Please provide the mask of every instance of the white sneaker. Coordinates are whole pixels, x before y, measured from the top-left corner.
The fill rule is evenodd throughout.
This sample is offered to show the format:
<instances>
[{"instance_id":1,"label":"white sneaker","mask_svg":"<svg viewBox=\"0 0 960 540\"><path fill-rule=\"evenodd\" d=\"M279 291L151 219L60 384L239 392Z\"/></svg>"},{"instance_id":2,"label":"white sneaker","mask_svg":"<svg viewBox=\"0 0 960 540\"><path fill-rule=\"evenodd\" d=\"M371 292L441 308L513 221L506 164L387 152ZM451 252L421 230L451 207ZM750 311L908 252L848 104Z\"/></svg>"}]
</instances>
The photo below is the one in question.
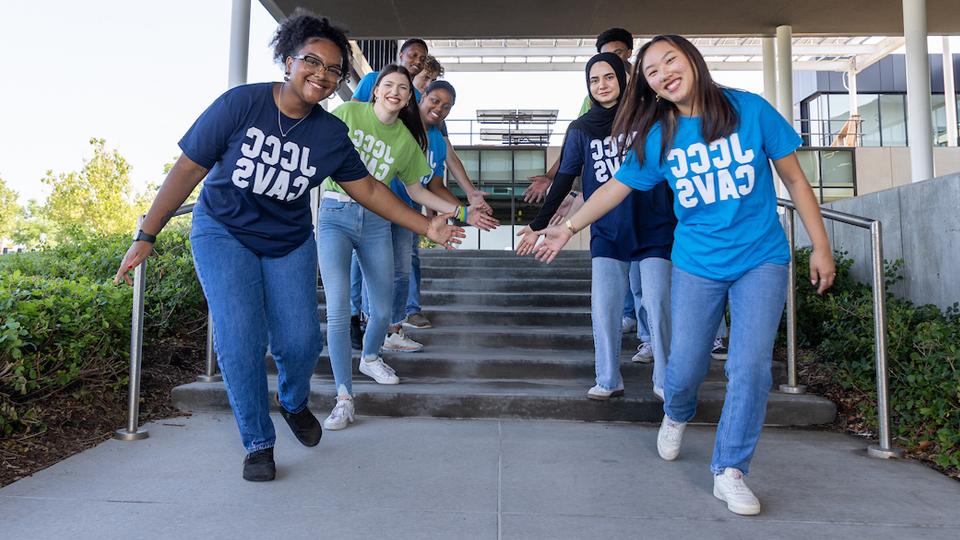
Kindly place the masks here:
<instances>
[{"instance_id":1,"label":"white sneaker","mask_svg":"<svg viewBox=\"0 0 960 540\"><path fill-rule=\"evenodd\" d=\"M643 342L638 347L637 353L632 357L632 362L637 363L650 363L653 359L653 353L651 344L648 342Z\"/></svg>"},{"instance_id":2,"label":"white sneaker","mask_svg":"<svg viewBox=\"0 0 960 540\"><path fill-rule=\"evenodd\" d=\"M629 317L623 317L621 323L622 333L627 334L637 331L637 321Z\"/></svg>"},{"instance_id":3,"label":"white sneaker","mask_svg":"<svg viewBox=\"0 0 960 540\"><path fill-rule=\"evenodd\" d=\"M607 400L612 397L619 397L624 395L624 389L621 381L618 387L610 390L605 389L598 384L589 389L587 393L587 398L595 400Z\"/></svg>"},{"instance_id":4,"label":"white sneaker","mask_svg":"<svg viewBox=\"0 0 960 540\"><path fill-rule=\"evenodd\" d=\"M654 386L653 391L653 392L661 401L665 401L664 392L663 388Z\"/></svg>"},{"instance_id":5,"label":"white sneaker","mask_svg":"<svg viewBox=\"0 0 960 540\"><path fill-rule=\"evenodd\" d=\"M381 349L386 352L417 352L423 349L423 345L405 336L401 328L401 330L395 333L388 334Z\"/></svg>"},{"instance_id":6,"label":"white sneaker","mask_svg":"<svg viewBox=\"0 0 960 540\"><path fill-rule=\"evenodd\" d=\"M338 398L337 403L328 417L324 420L323 425L324 429L333 431L343 429L354 421L354 404L352 399L348 398Z\"/></svg>"},{"instance_id":7,"label":"white sneaker","mask_svg":"<svg viewBox=\"0 0 960 540\"><path fill-rule=\"evenodd\" d=\"M727 360L728 356L728 347L724 343L722 338L716 337L712 347L711 354L711 358L715 360Z\"/></svg>"},{"instance_id":8,"label":"white sneaker","mask_svg":"<svg viewBox=\"0 0 960 540\"><path fill-rule=\"evenodd\" d=\"M735 468L727 467L722 474L714 476L714 486L713 493L715 497L727 503L728 510L739 515L758 515L761 510L760 502L745 483L742 472Z\"/></svg>"},{"instance_id":9,"label":"white sneaker","mask_svg":"<svg viewBox=\"0 0 960 540\"><path fill-rule=\"evenodd\" d=\"M686 426L686 422L676 422L665 414L658 433L657 442L657 448L659 456L663 459L669 461L675 460L679 454L683 433Z\"/></svg>"},{"instance_id":10,"label":"white sneaker","mask_svg":"<svg viewBox=\"0 0 960 540\"><path fill-rule=\"evenodd\" d=\"M359 369L360 372L372 378L379 384L394 385L399 383L399 379L395 371L378 356L372 360L364 359L360 360Z\"/></svg>"}]
</instances>

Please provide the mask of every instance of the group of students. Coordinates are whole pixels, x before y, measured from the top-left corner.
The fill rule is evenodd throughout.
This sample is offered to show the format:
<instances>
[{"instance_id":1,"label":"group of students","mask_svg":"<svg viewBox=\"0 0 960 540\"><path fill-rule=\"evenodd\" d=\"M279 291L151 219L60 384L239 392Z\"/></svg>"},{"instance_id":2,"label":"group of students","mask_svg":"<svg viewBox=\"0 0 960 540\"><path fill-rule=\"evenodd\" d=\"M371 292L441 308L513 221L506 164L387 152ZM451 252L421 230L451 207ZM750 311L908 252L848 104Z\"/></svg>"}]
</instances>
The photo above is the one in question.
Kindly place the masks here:
<instances>
[{"instance_id":1,"label":"group of students","mask_svg":"<svg viewBox=\"0 0 960 540\"><path fill-rule=\"evenodd\" d=\"M442 127L457 94L448 82L430 80L439 70L422 71L428 49L422 40L409 40L401 47L400 62L362 80L354 99L330 113L320 107L350 72L350 49L343 30L302 10L284 21L273 38L274 57L285 69L284 82L238 86L221 95L196 121L179 142L183 152L162 185L116 275L117 283L150 254L157 234L200 181L206 179L194 212L191 240L196 269L212 315L218 360L245 450L243 478L256 482L275 478L274 439L264 360L268 344L278 370L277 402L281 415L302 445L315 446L322 436L321 424L307 407L311 377L322 347L315 284L318 261L326 298L328 347L338 402L323 425L340 430L353 420L351 344L351 282L362 282L368 319L361 346L360 371L382 384L396 384L399 378L378 354L392 339L403 347L402 322L410 321L411 251L418 234L452 250L465 235L450 219L487 229L497 226L481 194L472 187ZM785 301L789 252L778 218L771 163L791 194L814 246L810 264L811 282L822 292L832 284L835 268L817 203L794 154L801 141L788 123L760 96L715 85L698 50L681 36L656 36L639 50L631 67L632 37L621 29L605 32L585 71L590 108L569 128L546 202L516 248L549 263L577 231L591 225L592 309L598 378L587 397L605 399L624 392L618 366L621 314L632 281L649 326L654 363L653 385L665 408L656 446L665 461L677 458L684 427L695 414L697 390L707 372L711 346L727 304L731 314L727 392L713 454L714 494L738 514L758 514L761 505L743 481L763 425L774 337ZM583 205L555 216L577 175L583 178ZM443 185L444 162L469 195L465 207ZM323 192L314 241L308 191L319 185ZM429 219L418 209L420 204L439 213ZM362 277L350 275L354 257Z\"/></svg>"}]
</instances>

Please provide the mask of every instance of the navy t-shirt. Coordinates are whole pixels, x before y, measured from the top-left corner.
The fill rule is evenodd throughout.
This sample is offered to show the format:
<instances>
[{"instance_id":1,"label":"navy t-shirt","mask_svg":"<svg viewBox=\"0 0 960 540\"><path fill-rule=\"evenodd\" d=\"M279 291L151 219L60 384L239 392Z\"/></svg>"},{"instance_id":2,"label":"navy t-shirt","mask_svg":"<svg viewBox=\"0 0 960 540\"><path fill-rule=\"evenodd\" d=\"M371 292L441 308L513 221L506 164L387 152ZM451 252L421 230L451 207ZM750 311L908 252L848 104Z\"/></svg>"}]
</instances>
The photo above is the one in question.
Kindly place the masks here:
<instances>
[{"instance_id":1,"label":"navy t-shirt","mask_svg":"<svg viewBox=\"0 0 960 540\"><path fill-rule=\"evenodd\" d=\"M604 257L624 261L635 261L650 257L670 259L676 220L673 211L672 193L664 183L650 191L633 191L619 204L590 226L591 236L590 252L593 257ZM601 139L591 137L580 129L568 130L558 173L582 177L584 198L588 198L605 183L612 178L619 168L621 160L618 142L611 135Z\"/></svg>"},{"instance_id":2,"label":"navy t-shirt","mask_svg":"<svg viewBox=\"0 0 960 540\"><path fill-rule=\"evenodd\" d=\"M286 255L308 239L312 230L308 191L329 176L340 182L359 180L369 174L348 136L345 124L318 105L301 121L281 115L273 97L273 82L234 87L221 95L195 122L178 143L187 158L209 170L198 202L239 241L258 255L277 257ZM287 134L281 135L280 123Z\"/></svg>"}]
</instances>

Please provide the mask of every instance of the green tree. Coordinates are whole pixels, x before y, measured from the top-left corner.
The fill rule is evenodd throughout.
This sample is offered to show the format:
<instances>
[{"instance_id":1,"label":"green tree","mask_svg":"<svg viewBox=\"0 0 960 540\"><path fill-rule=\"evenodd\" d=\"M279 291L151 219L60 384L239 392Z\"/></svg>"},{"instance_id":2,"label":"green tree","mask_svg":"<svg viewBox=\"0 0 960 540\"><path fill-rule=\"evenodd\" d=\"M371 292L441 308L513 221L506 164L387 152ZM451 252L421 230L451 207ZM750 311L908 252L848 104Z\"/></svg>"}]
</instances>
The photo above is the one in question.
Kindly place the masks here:
<instances>
[{"instance_id":1,"label":"green tree","mask_svg":"<svg viewBox=\"0 0 960 540\"><path fill-rule=\"evenodd\" d=\"M0 239L9 239L11 238L16 226L17 217L20 211L18 203L18 193L8 187L1 177L0 180Z\"/></svg>"},{"instance_id":2,"label":"green tree","mask_svg":"<svg viewBox=\"0 0 960 540\"><path fill-rule=\"evenodd\" d=\"M130 164L115 150L107 151L104 139L91 138L90 143L93 147L93 157L84 163L82 171L55 175L50 170L41 181L53 188L43 209L43 214L52 224L59 240L75 240L93 234L109 234L130 231L135 227L139 208L143 203L134 196L130 176Z\"/></svg>"},{"instance_id":3,"label":"green tree","mask_svg":"<svg viewBox=\"0 0 960 540\"><path fill-rule=\"evenodd\" d=\"M14 230L10 239L16 244L25 246L29 249L35 249L47 243L53 243L54 228L50 221L44 216L44 207L32 198L26 206L20 207Z\"/></svg>"}]
</instances>

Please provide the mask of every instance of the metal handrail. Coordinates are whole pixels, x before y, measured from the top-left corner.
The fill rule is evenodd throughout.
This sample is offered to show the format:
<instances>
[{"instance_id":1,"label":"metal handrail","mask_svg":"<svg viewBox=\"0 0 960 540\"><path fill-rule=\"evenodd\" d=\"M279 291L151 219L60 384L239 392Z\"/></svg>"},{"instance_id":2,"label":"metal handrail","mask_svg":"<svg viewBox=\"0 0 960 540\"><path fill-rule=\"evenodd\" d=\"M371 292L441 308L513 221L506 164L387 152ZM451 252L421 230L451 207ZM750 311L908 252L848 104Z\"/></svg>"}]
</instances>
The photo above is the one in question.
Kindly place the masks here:
<instances>
[{"instance_id":1,"label":"metal handrail","mask_svg":"<svg viewBox=\"0 0 960 540\"><path fill-rule=\"evenodd\" d=\"M870 230L871 237L872 275L872 288L875 334L875 360L877 392L877 408L879 431L879 445L872 445L867 448L867 455L876 458L894 458L902 456L902 450L892 447L889 420L887 346L886 301L882 245L882 221L824 208L820 208L823 218ZM789 264L787 307L787 384L779 386L780 392L798 394L805 392L805 387L797 384L796 309L796 285L794 256L796 247L795 234L795 204L790 200L778 198L778 205L785 209L785 225L791 256Z\"/></svg>"},{"instance_id":2,"label":"metal handrail","mask_svg":"<svg viewBox=\"0 0 960 540\"><path fill-rule=\"evenodd\" d=\"M139 413L140 380L142 359L144 304L144 295L146 283L147 258L142 263L134 269L132 319L130 350L130 366L127 427L115 430L114 438L126 441L138 440L146 438L150 435L146 429L139 427L138 417ZM205 374L198 377L200 382L218 382L223 379L216 372L216 360L212 345L213 341L213 328L210 315L208 310L207 324L206 369ZM188 204L180 207L173 213L173 217L191 213L196 205ZM137 229L141 228L145 215L138 218Z\"/></svg>"}]
</instances>

